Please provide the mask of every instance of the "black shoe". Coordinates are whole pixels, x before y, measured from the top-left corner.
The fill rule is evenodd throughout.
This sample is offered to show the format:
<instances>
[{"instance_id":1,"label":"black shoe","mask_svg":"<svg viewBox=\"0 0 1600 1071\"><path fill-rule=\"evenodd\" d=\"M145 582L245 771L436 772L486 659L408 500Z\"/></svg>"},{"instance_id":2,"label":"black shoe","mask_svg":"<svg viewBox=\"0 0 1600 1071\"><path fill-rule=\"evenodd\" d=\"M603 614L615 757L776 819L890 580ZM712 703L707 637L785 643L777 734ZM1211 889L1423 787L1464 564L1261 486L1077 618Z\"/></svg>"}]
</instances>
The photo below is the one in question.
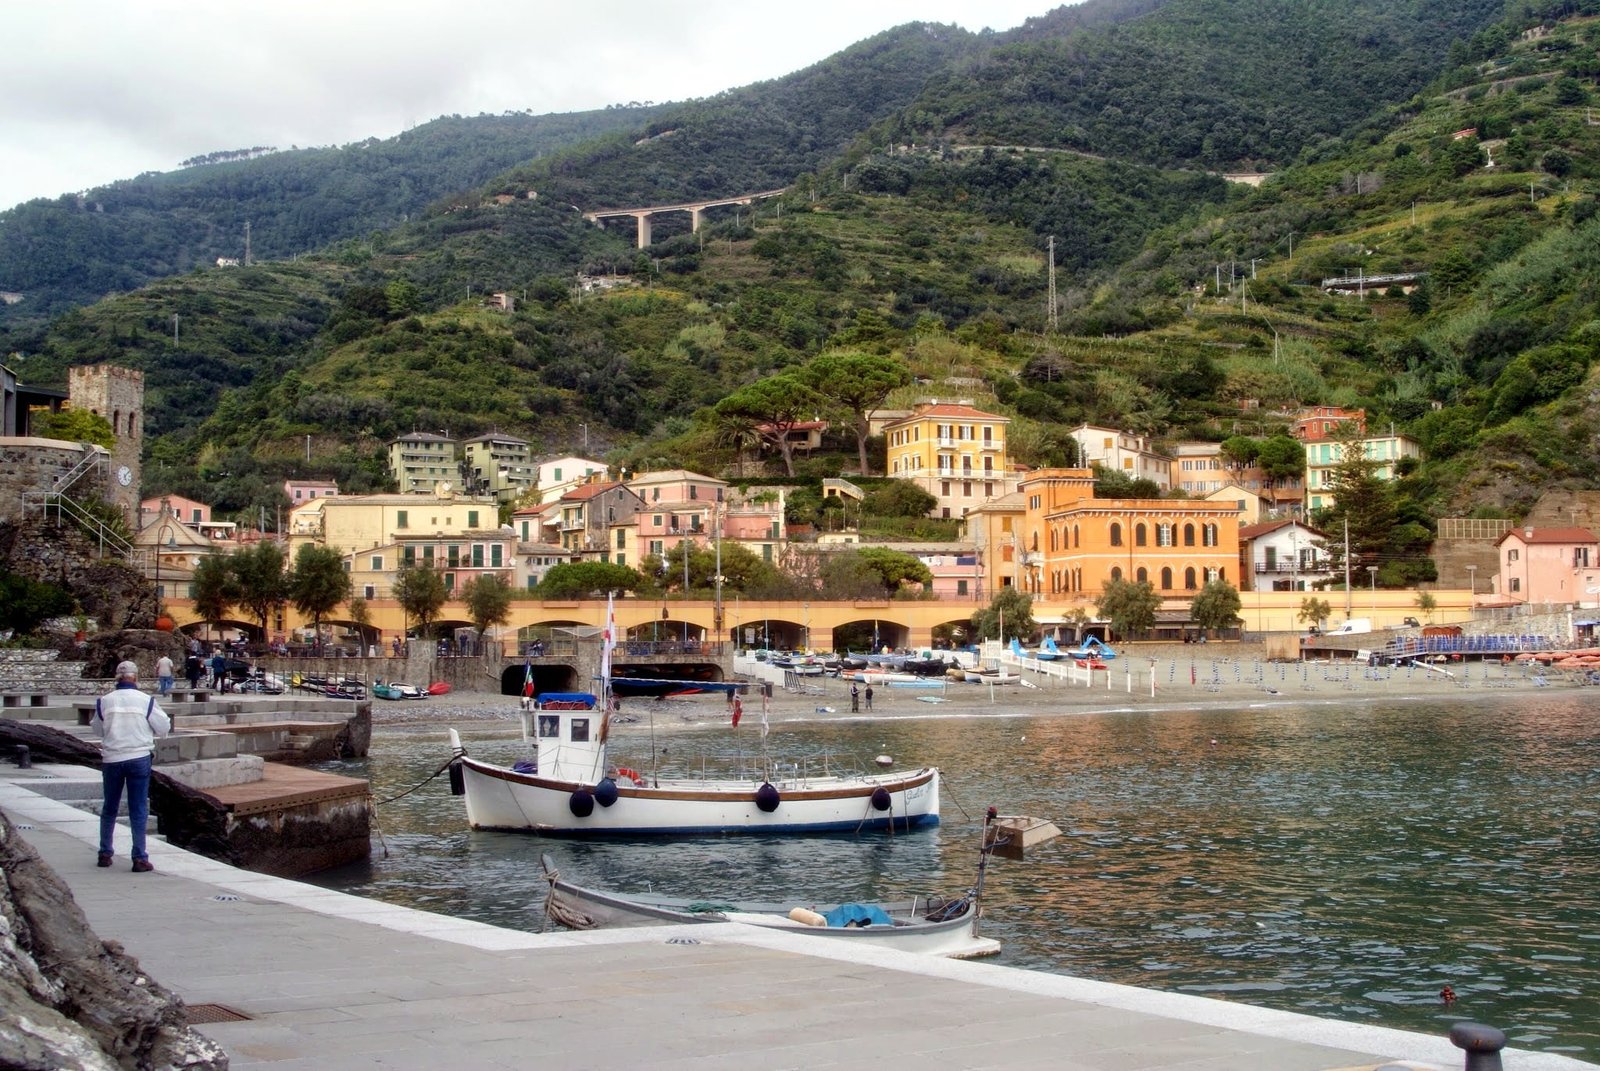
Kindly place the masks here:
<instances>
[{"instance_id":1,"label":"black shoe","mask_svg":"<svg viewBox=\"0 0 1600 1071\"><path fill-rule=\"evenodd\" d=\"M154 868L148 859L135 859L132 864L131 871L135 873L143 873L152 872Z\"/></svg>"},{"instance_id":2,"label":"black shoe","mask_svg":"<svg viewBox=\"0 0 1600 1071\"><path fill-rule=\"evenodd\" d=\"M113 861L113 853L108 851L102 851L98 853L97 862L97 867L106 868L111 866Z\"/></svg>"}]
</instances>

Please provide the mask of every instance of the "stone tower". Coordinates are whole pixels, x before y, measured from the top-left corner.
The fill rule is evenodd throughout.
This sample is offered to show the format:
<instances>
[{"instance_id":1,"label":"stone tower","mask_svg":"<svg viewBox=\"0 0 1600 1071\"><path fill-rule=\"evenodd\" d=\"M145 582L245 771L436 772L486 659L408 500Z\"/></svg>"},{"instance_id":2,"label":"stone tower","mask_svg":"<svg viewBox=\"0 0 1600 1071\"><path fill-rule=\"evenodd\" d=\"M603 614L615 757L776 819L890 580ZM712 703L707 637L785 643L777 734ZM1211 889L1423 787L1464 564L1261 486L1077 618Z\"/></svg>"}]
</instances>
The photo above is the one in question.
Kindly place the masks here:
<instances>
[{"instance_id":1,"label":"stone tower","mask_svg":"<svg viewBox=\"0 0 1600 1071\"><path fill-rule=\"evenodd\" d=\"M132 526L137 524L141 476L141 458L143 447L144 388L142 371L107 365L72 367L68 369L69 404L74 408L90 410L111 422L114 438L110 453L110 470L106 484L108 499L121 510Z\"/></svg>"}]
</instances>

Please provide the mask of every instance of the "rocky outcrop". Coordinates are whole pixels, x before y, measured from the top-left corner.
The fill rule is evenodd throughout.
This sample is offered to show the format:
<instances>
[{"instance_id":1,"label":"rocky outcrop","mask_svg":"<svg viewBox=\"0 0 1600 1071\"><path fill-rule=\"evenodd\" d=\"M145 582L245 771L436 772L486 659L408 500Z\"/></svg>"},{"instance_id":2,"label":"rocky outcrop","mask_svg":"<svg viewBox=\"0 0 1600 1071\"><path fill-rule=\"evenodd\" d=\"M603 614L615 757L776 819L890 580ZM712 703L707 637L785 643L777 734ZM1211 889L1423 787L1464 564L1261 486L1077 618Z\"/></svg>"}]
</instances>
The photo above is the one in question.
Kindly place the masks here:
<instances>
[{"instance_id":1,"label":"rocky outcrop","mask_svg":"<svg viewBox=\"0 0 1600 1071\"><path fill-rule=\"evenodd\" d=\"M4 815L0 813L0 1067L22 1071L55 1071L59 1069L175 1069L227 1071L228 1059L220 1046L192 1029L181 1000L150 977L116 943L102 941L94 933L65 883L45 864Z\"/></svg>"},{"instance_id":2,"label":"rocky outcrop","mask_svg":"<svg viewBox=\"0 0 1600 1071\"><path fill-rule=\"evenodd\" d=\"M102 557L99 548L73 525L38 518L15 523L0 523L0 567L38 581L52 583L68 591L88 615L103 629L148 628L154 625L158 608L155 587L133 567L115 559Z\"/></svg>"}]
</instances>

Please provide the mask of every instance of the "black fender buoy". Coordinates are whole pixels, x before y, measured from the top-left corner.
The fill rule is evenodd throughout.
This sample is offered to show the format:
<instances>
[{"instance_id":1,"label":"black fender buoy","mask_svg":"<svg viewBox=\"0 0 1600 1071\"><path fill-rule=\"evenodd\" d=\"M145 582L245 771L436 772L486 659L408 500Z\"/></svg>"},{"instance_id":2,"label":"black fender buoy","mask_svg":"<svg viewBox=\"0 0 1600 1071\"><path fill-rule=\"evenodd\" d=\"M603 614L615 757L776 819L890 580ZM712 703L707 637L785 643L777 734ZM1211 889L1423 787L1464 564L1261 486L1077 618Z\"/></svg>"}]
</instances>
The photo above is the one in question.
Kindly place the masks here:
<instances>
[{"instance_id":1,"label":"black fender buoy","mask_svg":"<svg viewBox=\"0 0 1600 1071\"><path fill-rule=\"evenodd\" d=\"M608 776L602 780L595 788L593 792L594 800L607 809L614 804L619 797L617 782Z\"/></svg>"},{"instance_id":2,"label":"black fender buoy","mask_svg":"<svg viewBox=\"0 0 1600 1071\"><path fill-rule=\"evenodd\" d=\"M755 798L758 809L765 813L772 813L777 809L781 801L780 792L770 783L763 783L757 790Z\"/></svg>"},{"instance_id":3,"label":"black fender buoy","mask_svg":"<svg viewBox=\"0 0 1600 1071\"><path fill-rule=\"evenodd\" d=\"M878 811L884 811L889 809L892 801L890 792L882 786L877 786L871 794L871 804L874 809Z\"/></svg>"},{"instance_id":4,"label":"black fender buoy","mask_svg":"<svg viewBox=\"0 0 1600 1071\"><path fill-rule=\"evenodd\" d=\"M595 796L589 790L580 788L574 791L569 798L569 808L574 817L585 818L593 813L595 802Z\"/></svg>"},{"instance_id":5,"label":"black fender buoy","mask_svg":"<svg viewBox=\"0 0 1600 1071\"><path fill-rule=\"evenodd\" d=\"M465 795L464 780L464 770L461 762L452 762L448 768L448 776L451 795L460 796Z\"/></svg>"}]
</instances>

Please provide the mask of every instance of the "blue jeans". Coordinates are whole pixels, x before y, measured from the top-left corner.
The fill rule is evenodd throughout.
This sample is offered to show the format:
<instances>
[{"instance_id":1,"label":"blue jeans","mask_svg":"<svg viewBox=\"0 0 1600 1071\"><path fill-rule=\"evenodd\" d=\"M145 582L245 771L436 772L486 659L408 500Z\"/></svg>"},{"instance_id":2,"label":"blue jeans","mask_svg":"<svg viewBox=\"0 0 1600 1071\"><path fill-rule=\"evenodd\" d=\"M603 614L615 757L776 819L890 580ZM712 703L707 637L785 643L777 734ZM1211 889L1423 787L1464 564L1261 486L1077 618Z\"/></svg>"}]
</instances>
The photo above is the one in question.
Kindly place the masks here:
<instances>
[{"instance_id":1,"label":"blue jeans","mask_svg":"<svg viewBox=\"0 0 1600 1071\"><path fill-rule=\"evenodd\" d=\"M100 824L100 852L112 852L113 835L125 786L127 791L132 839L132 859L147 859L146 840L146 827L149 812L148 797L153 759L149 754L142 757L103 765L103 803Z\"/></svg>"},{"instance_id":2,"label":"blue jeans","mask_svg":"<svg viewBox=\"0 0 1600 1071\"><path fill-rule=\"evenodd\" d=\"M158 676L159 690L159 695L164 696L170 694L173 688L174 680L173 676Z\"/></svg>"}]
</instances>

